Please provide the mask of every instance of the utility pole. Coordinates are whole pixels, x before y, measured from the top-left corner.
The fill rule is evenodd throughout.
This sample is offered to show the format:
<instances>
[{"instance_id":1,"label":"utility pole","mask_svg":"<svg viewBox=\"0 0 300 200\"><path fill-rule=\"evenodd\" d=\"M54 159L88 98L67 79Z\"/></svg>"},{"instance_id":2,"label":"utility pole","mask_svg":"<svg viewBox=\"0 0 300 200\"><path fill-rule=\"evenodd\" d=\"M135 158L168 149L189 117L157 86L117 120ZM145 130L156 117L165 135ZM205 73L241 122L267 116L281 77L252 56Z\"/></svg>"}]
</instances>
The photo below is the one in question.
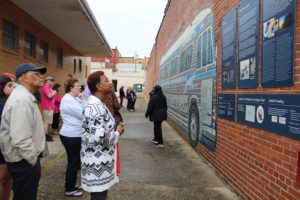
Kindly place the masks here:
<instances>
[{"instance_id":1,"label":"utility pole","mask_svg":"<svg viewBox=\"0 0 300 200\"><path fill-rule=\"evenodd\" d=\"M135 69L135 73L136 71L136 59L138 56L137 52L135 52L134 57Z\"/></svg>"}]
</instances>

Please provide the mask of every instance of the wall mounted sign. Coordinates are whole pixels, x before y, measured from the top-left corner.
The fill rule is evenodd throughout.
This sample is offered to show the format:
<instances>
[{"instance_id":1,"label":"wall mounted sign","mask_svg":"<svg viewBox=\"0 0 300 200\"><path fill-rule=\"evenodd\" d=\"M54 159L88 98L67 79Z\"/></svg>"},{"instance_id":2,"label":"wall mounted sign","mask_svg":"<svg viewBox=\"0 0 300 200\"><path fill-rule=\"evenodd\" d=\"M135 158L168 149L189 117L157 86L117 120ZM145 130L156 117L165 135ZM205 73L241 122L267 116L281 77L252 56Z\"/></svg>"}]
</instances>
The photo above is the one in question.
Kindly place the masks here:
<instances>
[{"instance_id":1,"label":"wall mounted sign","mask_svg":"<svg viewBox=\"0 0 300 200\"><path fill-rule=\"evenodd\" d=\"M295 0L263 0L262 3L262 72L262 87L275 87L290 86L293 84L294 54L295 20Z\"/></svg>"},{"instance_id":2,"label":"wall mounted sign","mask_svg":"<svg viewBox=\"0 0 300 200\"><path fill-rule=\"evenodd\" d=\"M235 121L235 95L233 94L218 94L218 117L233 121Z\"/></svg>"},{"instance_id":3,"label":"wall mounted sign","mask_svg":"<svg viewBox=\"0 0 300 200\"><path fill-rule=\"evenodd\" d=\"M286 94L277 94L271 95L261 94L237 95L237 122L258 128L259 128L293 138L300 139L300 95Z\"/></svg>"},{"instance_id":4,"label":"wall mounted sign","mask_svg":"<svg viewBox=\"0 0 300 200\"><path fill-rule=\"evenodd\" d=\"M243 0L240 4L238 11L238 88L256 88L258 85L258 77L257 73L258 69L258 51L259 17L259 0Z\"/></svg>"},{"instance_id":5,"label":"wall mounted sign","mask_svg":"<svg viewBox=\"0 0 300 200\"><path fill-rule=\"evenodd\" d=\"M223 17L222 22L222 88L225 89L231 89L236 87L236 81L235 83L236 75L236 17L237 13L235 8L228 13Z\"/></svg>"}]
</instances>

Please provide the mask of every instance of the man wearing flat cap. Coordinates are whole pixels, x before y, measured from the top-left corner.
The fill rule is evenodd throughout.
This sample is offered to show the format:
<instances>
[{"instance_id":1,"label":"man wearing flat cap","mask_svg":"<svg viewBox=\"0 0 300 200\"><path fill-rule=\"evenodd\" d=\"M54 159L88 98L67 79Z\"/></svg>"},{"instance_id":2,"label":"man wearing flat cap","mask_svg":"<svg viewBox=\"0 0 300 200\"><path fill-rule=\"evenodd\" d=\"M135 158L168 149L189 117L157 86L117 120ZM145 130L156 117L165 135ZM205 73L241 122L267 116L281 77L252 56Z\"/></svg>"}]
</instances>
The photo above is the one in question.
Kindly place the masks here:
<instances>
[{"instance_id":1,"label":"man wearing flat cap","mask_svg":"<svg viewBox=\"0 0 300 200\"><path fill-rule=\"evenodd\" d=\"M52 88L54 84L54 78L50 77L46 77L45 80L45 85L42 87L41 92L41 107L43 120L44 126L44 131L46 135L46 140L49 141L53 141L53 139L51 135L50 134L50 126L53 122L53 117L55 106L55 98L56 90L53 90Z\"/></svg>"},{"instance_id":2,"label":"man wearing flat cap","mask_svg":"<svg viewBox=\"0 0 300 200\"><path fill-rule=\"evenodd\" d=\"M39 110L38 103L33 94L43 86L43 75L47 69L43 67L38 67L31 63L23 63L18 66L16 70L16 77L19 83L18 87L15 88L9 97L4 107L2 117L0 132L0 148L7 164L8 169L11 174L13 181L13 186L14 200L35 200L37 195L38 186L41 173L41 167L39 158L45 147L45 137L42 118Z\"/></svg>"}]
</instances>

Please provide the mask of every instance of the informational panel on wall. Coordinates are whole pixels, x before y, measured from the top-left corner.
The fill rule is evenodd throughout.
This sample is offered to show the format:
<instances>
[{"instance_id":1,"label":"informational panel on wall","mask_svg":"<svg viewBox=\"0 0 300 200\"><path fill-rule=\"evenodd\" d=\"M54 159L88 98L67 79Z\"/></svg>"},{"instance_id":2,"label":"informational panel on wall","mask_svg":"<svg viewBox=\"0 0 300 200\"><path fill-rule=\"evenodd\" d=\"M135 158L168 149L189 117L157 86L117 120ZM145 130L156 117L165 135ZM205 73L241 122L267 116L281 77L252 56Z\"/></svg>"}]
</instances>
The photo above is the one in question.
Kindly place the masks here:
<instances>
[{"instance_id":1,"label":"informational panel on wall","mask_svg":"<svg viewBox=\"0 0 300 200\"><path fill-rule=\"evenodd\" d=\"M233 94L218 94L218 117L233 121L235 121L235 95Z\"/></svg>"},{"instance_id":2,"label":"informational panel on wall","mask_svg":"<svg viewBox=\"0 0 300 200\"><path fill-rule=\"evenodd\" d=\"M238 88L256 88L258 85L257 67L258 65L258 51L259 17L259 0L243 0L240 4L238 11L238 75Z\"/></svg>"},{"instance_id":3,"label":"informational panel on wall","mask_svg":"<svg viewBox=\"0 0 300 200\"><path fill-rule=\"evenodd\" d=\"M236 77L236 72L235 74L236 66L236 9L234 8L228 13L223 17L222 22L222 88L225 89L229 89L237 87L235 81Z\"/></svg>"},{"instance_id":4,"label":"informational panel on wall","mask_svg":"<svg viewBox=\"0 0 300 200\"><path fill-rule=\"evenodd\" d=\"M295 17L295 0L263 0L262 3L262 61L262 87L270 87L291 86L293 83L294 53Z\"/></svg>"},{"instance_id":5,"label":"informational panel on wall","mask_svg":"<svg viewBox=\"0 0 300 200\"><path fill-rule=\"evenodd\" d=\"M251 94L247 95L238 95L237 120L240 123L259 128L276 133L290 137L300 139L300 95L286 94L269 95L263 94Z\"/></svg>"}]
</instances>

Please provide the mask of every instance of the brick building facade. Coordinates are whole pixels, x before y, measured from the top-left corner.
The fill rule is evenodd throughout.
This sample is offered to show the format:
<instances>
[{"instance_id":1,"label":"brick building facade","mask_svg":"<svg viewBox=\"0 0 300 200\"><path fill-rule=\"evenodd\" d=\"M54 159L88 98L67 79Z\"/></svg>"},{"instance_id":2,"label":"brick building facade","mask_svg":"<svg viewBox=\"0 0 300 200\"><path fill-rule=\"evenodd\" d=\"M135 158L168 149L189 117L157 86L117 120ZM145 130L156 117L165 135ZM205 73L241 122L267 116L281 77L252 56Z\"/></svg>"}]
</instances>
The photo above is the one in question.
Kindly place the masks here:
<instances>
[{"instance_id":1,"label":"brick building facade","mask_svg":"<svg viewBox=\"0 0 300 200\"><path fill-rule=\"evenodd\" d=\"M213 165L218 171L235 189L244 199L300 199L300 185L296 183L299 178L299 170L300 140L278 134L258 128L256 128L234 121L227 120L216 116L216 145L213 151L201 142L195 144L195 149ZM148 96L150 89L157 83L165 83L160 81L162 75L161 66L167 55L188 28L193 26L193 24L199 15L205 16L200 13L208 8L212 14L212 18L205 18L206 20L213 19L213 40L215 47L215 61L212 59L212 65L215 63L215 77L213 80L213 85L216 95L221 94L235 94L236 96L240 94L299 94L300 84L300 0L295 0L295 18L294 69L293 82L292 86L276 87L262 87L262 80L261 76L262 66L261 62L262 36L262 14L259 15L259 23L258 53L258 87L246 89L239 88L237 83L235 88L231 89L223 89L222 84L222 38L222 21L224 16L234 8L238 7L241 1L237 0L220 1L216 0L204 0L202 1L192 0L188 2L177 0L169 0L165 10L165 14L156 38L149 60L146 74L145 95ZM189 128L185 128L171 118L170 123L179 130L180 134L187 140L191 140L191 136L188 135ZM212 109L215 113L217 109L216 98L213 93L213 103ZM164 87L166 91L179 91L181 87L175 88ZM192 102L188 96L186 104L187 110ZM264 0L260 0L259 13L262 11L262 5ZM198 59L193 59L191 65L196 64ZM168 97L176 98L176 95L169 95ZM172 108L169 114L174 114ZM276 1L279 3L288 1ZM207 66L213 70L213 66ZM233 114L237 117L237 111Z\"/></svg>"},{"instance_id":2,"label":"brick building facade","mask_svg":"<svg viewBox=\"0 0 300 200\"><path fill-rule=\"evenodd\" d=\"M38 5L33 4L26 1L18 1L0 0L0 73L6 72L15 73L16 68L20 63L29 62L36 64L38 66L44 66L48 68L46 76L53 76L57 83L63 84L70 76L78 79L84 85L90 70L90 58L85 56L92 56L97 55L102 56L111 55L111 51L106 41L102 44L95 48L91 46L85 49L85 44L81 46L83 35L77 36L67 29L75 28L79 30L88 26L93 27L85 32L89 34L94 31L94 35L87 39L84 39L86 44L90 42L97 43L100 39L101 35L95 30L92 20L88 21L82 13L89 15L93 15L85 10L89 8L79 7L78 1L69 1L69 6L59 1L50 6L51 2L46 1ZM81 11L75 13L62 6L76 7L77 11ZM71 23L75 19L79 21L84 20L83 24L79 24ZM59 22L59 17L66 18ZM67 15L73 15L74 19L71 18ZM81 1L82 4L88 4L84 1ZM44 19L48 23L43 23ZM68 24L66 26L62 25L64 23ZM73 41L70 40L70 36L72 37ZM48 16L53 14L57 16Z\"/></svg>"},{"instance_id":3,"label":"brick building facade","mask_svg":"<svg viewBox=\"0 0 300 200\"><path fill-rule=\"evenodd\" d=\"M128 57L120 57L119 59L119 63L129 63L140 64L145 68L147 68L147 64L149 59L149 57L140 58Z\"/></svg>"}]
</instances>

